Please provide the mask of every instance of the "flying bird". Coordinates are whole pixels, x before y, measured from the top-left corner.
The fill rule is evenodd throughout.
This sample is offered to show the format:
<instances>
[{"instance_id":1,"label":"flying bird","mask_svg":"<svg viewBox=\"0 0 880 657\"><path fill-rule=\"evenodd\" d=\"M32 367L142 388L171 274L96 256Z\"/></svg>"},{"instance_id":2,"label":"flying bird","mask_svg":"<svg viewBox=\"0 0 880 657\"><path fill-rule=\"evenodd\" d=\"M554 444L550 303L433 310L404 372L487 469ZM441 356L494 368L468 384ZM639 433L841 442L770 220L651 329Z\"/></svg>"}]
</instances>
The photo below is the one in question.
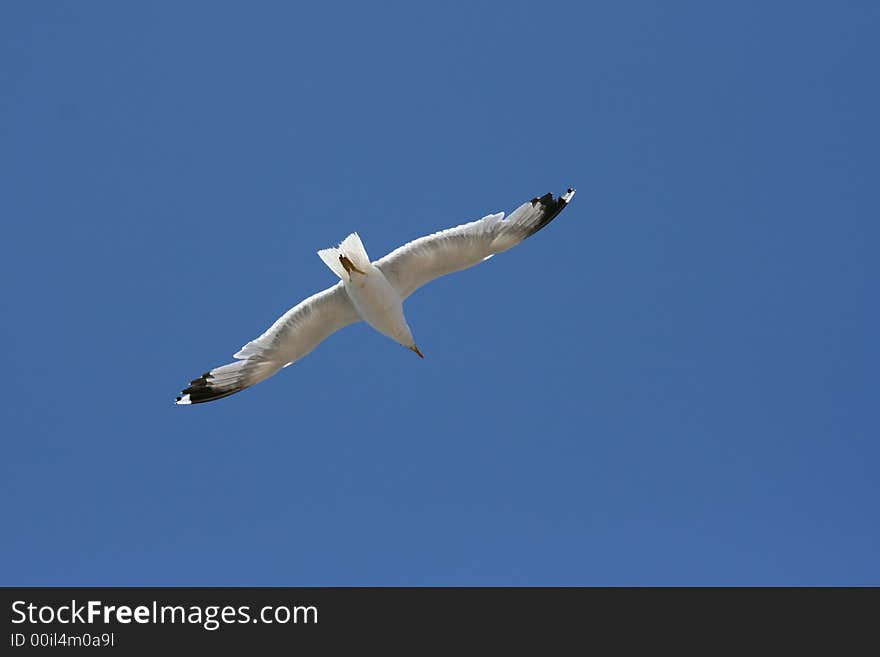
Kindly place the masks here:
<instances>
[{"instance_id":1,"label":"flying bird","mask_svg":"<svg viewBox=\"0 0 880 657\"><path fill-rule=\"evenodd\" d=\"M515 246L547 225L565 208L575 194L574 188L556 198L551 192L523 203L505 219L503 212L422 237L400 247L372 263L358 234L352 233L336 247L318 251L318 256L341 279L336 284L306 299L285 313L259 337L243 346L234 356L236 361L210 370L191 382L176 398L176 404L197 404L226 397L262 381L306 355L331 334L348 325L362 320L381 333L423 357L404 316L402 302L417 289L434 279L475 265Z\"/></svg>"}]
</instances>

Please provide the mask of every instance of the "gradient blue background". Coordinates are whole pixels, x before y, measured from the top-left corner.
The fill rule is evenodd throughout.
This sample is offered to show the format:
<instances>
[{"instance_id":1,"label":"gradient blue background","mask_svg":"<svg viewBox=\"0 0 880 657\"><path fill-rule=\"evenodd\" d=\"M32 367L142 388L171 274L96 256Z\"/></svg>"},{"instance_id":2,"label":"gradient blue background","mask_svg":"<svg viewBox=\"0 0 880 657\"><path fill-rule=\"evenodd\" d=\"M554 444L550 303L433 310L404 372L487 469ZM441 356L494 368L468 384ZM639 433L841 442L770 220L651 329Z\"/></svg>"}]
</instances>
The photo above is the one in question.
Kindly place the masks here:
<instances>
[{"instance_id":1,"label":"gradient blue background","mask_svg":"<svg viewBox=\"0 0 880 657\"><path fill-rule=\"evenodd\" d=\"M878 501L878 115L879 8L876 3L656 2L555 3L521 3L4 3L0 15L3 338L0 583L8 585L369 585L880 584ZM225 361L289 307L335 279L314 253L357 229L374 258L417 236L515 206L531 196L577 186L578 197L553 225L510 253L421 289L405 307L425 361L360 325L341 331L299 363L257 387L215 404L179 408L170 402L188 380Z\"/></svg>"}]
</instances>

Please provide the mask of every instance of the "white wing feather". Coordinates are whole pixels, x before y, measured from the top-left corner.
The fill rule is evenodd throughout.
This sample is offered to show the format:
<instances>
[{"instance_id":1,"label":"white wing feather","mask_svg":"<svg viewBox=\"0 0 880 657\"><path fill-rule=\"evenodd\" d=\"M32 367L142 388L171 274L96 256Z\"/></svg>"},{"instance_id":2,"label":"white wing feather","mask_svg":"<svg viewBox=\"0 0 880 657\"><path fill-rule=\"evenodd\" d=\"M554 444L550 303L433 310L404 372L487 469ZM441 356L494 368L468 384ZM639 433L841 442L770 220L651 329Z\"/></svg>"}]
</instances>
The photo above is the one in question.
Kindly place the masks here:
<instances>
[{"instance_id":1,"label":"white wing feather","mask_svg":"<svg viewBox=\"0 0 880 657\"><path fill-rule=\"evenodd\" d=\"M504 213L492 214L481 219L419 238L398 248L374 263L404 299L421 286L441 276L473 266L516 245L545 226L557 216L574 195L575 190L569 189L567 193L556 199L552 194L530 200L519 207L505 220Z\"/></svg>"},{"instance_id":2,"label":"white wing feather","mask_svg":"<svg viewBox=\"0 0 880 657\"><path fill-rule=\"evenodd\" d=\"M268 378L284 367L305 356L332 333L360 319L341 282L306 299L285 313L261 336L243 346L234 356L238 361L213 369L192 382L177 399L177 404L188 404L205 402L227 396Z\"/></svg>"}]
</instances>

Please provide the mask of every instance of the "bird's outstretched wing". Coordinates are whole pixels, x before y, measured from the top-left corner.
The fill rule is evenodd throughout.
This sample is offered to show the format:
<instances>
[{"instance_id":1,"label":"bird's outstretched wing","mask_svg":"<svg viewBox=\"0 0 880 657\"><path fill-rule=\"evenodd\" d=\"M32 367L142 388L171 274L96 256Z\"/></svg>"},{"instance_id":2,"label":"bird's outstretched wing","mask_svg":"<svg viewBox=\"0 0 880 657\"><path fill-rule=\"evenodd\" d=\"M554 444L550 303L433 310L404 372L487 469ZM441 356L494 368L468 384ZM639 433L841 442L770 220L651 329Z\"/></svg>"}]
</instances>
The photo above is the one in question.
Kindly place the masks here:
<instances>
[{"instance_id":1,"label":"bird's outstretched wing","mask_svg":"<svg viewBox=\"0 0 880 657\"><path fill-rule=\"evenodd\" d=\"M272 376L283 367L290 364L306 355L332 333L360 319L341 281L335 285L306 299L285 313L261 336L245 345L235 356L237 361L213 369L192 381L189 387L183 390L176 400L177 404L194 404L215 400L232 394Z\"/></svg>"},{"instance_id":2,"label":"bird's outstretched wing","mask_svg":"<svg viewBox=\"0 0 880 657\"><path fill-rule=\"evenodd\" d=\"M575 193L575 189L568 189L566 193L556 198L550 193L522 204L505 219L503 213L489 215L481 219L419 238L396 249L374 263L404 299L421 286L441 276L470 267L496 254L511 248L550 223L565 207Z\"/></svg>"}]
</instances>

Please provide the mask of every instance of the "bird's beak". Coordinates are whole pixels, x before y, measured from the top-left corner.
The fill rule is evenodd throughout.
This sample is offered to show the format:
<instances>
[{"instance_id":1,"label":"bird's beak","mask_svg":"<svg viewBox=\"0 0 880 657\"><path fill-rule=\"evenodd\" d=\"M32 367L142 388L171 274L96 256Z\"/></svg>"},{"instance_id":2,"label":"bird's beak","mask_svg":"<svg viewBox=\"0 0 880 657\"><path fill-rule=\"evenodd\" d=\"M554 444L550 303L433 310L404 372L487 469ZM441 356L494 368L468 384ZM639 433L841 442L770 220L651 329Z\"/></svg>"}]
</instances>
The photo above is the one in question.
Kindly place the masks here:
<instances>
[{"instance_id":1,"label":"bird's beak","mask_svg":"<svg viewBox=\"0 0 880 657\"><path fill-rule=\"evenodd\" d=\"M419 357L424 358L424 356L417 346L413 344L410 348L413 352L417 354Z\"/></svg>"}]
</instances>

